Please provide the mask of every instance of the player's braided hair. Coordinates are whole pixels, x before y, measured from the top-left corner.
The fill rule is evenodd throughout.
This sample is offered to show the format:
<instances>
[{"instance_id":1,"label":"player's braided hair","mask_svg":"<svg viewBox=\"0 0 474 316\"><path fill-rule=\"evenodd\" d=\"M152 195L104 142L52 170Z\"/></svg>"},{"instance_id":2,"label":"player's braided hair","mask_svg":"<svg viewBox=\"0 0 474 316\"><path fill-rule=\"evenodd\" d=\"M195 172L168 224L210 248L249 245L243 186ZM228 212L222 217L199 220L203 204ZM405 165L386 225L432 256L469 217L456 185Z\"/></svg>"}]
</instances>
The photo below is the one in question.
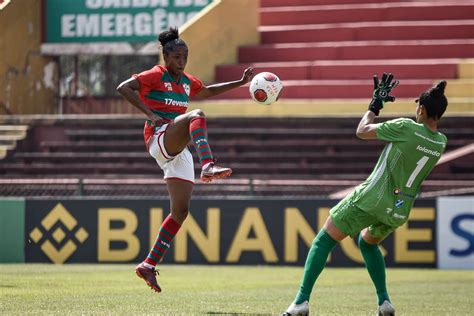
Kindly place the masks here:
<instances>
[{"instance_id":1,"label":"player's braided hair","mask_svg":"<svg viewBox=\"0 0 474 316\"><path fill-rule=\"evenodd\" d=\"M187 47L186 43L181 39L180 40L179 35L178 28L171 28L170 26L169 30L164 31L160 33L158 39L161 44L162 48L163 54L167 54L172 51L177 47Z\"/></svg>"},{"instance_id":2,"label":"player's braided hair","mask_svg":"<svg viewBox=\"0 0 474 316\"><path fill-rule=\"evenodd\" d=\"M447 83L445 80L441 80L435 85L431 87L431 88L420 94L419 98L415 101L418 102L425 107L427 114L428 118L433 118L439 120L444 113L448 105L448 100L444 94Z\"/></svg>"}]
</instances>

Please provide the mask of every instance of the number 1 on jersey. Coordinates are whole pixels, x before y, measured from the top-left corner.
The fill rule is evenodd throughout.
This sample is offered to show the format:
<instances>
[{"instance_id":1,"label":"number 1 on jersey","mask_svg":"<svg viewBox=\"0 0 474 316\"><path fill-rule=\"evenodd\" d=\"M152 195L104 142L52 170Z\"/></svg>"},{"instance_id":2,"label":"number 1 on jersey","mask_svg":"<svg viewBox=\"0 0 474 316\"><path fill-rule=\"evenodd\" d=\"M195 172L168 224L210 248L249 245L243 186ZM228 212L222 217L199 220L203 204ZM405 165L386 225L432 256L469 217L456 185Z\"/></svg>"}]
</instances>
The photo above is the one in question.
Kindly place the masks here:
<instances>
[{"instance_id":1,"label":"number 1 on jersey","mask_svg":"<svg viewBox=\"0 0 474 316\"><path fill-rule=\"evenodd\" d=\"M423 156L417 163L417 165L410 176L405 186L409 189L412 185L415 179L427 162L429 158L428 156Z\"/></svg>"}]
</instances>

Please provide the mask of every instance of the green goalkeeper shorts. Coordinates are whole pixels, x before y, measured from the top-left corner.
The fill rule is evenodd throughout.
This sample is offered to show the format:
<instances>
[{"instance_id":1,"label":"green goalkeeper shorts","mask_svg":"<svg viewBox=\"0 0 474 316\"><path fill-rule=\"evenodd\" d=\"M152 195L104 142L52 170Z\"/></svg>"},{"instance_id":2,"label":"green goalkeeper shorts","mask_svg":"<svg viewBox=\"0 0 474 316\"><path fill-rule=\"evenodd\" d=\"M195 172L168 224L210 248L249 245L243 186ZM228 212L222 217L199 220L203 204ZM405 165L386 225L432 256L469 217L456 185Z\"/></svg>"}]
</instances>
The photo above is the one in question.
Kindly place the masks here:
<instances>
[{"instance_id":1,"label":"green goalkeeper shorts","mask_svg":"<svg viewBox=\"0 0 474 316\"><path fill-rule=\"evenodd\" d=\"M339 203L330 210L330 216L336 227L344 233L354 238L359 232L368 227L372 236L377 237L385 237L394 231L397 227L387 225L381 222L373 215L364 211L358 207L352 202L351 195L348 196L339 202Z\"/></svg>"}]
</instances>

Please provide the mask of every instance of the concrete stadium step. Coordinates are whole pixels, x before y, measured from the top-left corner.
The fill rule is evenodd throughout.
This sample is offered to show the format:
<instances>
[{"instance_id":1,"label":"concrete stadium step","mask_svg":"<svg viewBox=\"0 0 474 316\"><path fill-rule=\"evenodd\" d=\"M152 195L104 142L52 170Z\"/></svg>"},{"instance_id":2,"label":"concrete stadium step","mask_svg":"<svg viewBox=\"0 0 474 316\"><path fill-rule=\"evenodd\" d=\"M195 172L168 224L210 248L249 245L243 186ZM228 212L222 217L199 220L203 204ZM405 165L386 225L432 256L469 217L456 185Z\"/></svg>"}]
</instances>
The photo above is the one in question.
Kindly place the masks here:
<instances>
[{"instance_id":1,"label":"concrete stadium step","mask_svg":"<svg viewBox=\"0 0 474 316\"><path fill-rule=\"evenodd\" d=\"M28 125L0 125L0 159L4 159L6 157L9 150L13 150L16 146L18 141L26 138L28 129Z\"/></svg>"},{"instance_id":2,"label":"concrete stadium step","mask_svg":"<svg viewBox=\"0 0 474 316\"><path fill-rule=\"evenodd\" d=\"M373 89L373 85L370 75L364 80L283 80L283 84L284 88L281 93L281 99L317 99L334 98L343 99L362 98L370 96ZM401 81L401 84L394 90L393 95L399 98L414 98L418 97L420 93L426 90L433 85L435 81L430 79L422 79L418 80L406 79ZM474 99L474 80L468 79L463 80L450 80L446 89L446 95L449 97ZM219 97L225 99L243 99L249 96L248 86L243 86L220 95Z\"/></svg>"},{"instance_id":3,"label":"concrete stadium step","mask_svg":"<svg viewBox=\"0 0 474 316\"><path fill-rule=\"evenodd\" d=\"M97 174L95 175L104 174L156 174L157 176L161 173L155 163L151 162L149 163L137 164L121 163L65 163L61 164L47 163L34 163L25 168L24 164L16 163L5 163L0 166L0 174L13 175L29 175L40 174L45 175L52 174L56 175L79 174ZM331 174L348 173L354 173L354 170L359 173L369 173L373 167L373 161L367 162L354 162L351 164L343 164L339 165L330 163L316 163L296 164L292 162L286 163L267 163L263 164L257 163L236 163L232 165L235 174L243 174L247 175L252 174L305 174L310 173L314 175L321 173ZM200 170L200 166L195 164L196 173Z\"/></svg>"},{"instance_id":4,"label":"concrete stadium step","mask_svg":"<svg viewBox=\"0 0 474 316\"><path fill-rule=\"evenodd\" d=\"M81 163L85 161L89 163L151 163L155 164L152 158L145 152L128 153L118 152L107 152L103 153L91 152L71 152L49 153L28 152L24 153L20 152L15 154L13 158L16 162L27 164L32 163ZM350 152L342 152L338 153L334 152L320 151L316 152L312 151L304 152L272 152L249 151L240 153L230 152L218 152L219 160L229 164L240 163L255 163L278 162L285 163L289 161L295 162L324 163L330 161L334 163L351 163L354 158L354 154ZM375 162L378 157L378 152L362 152L357 154L357 157L367 162L371 161Z\"/></svg>"},{"instance_id":5,"label":"concrete stadium step","mask_svg":"<svg viewBox=\"0 0 474 316\"><path fill-rule=\"evenodd\" d=\"M373 81L369 78L365 80L284 80L283 83L284 88L281 94L281 99L314 99L333 98L342 99L367 98L371 95L373 88ZM415 98L423 91L432 86L433 81L424 79L422 80L405 80L397 88L393 95L400 98ZM229 99L238 99L247 98L249 94L248 86L243 86L225 93L219 97Z\"/></svg>"},{"instance_id":6,"label":"concrete stadium step","mask_svg":"<svg viewBox=\"0 0 474 316\"><path fill-rule=\"evenodd\" d=\"M224 165L234 168L233 179L265 178L292 179L361 179L368 175L383 147L383 142L366 142L356 139L354 133L361 115L367 110L367 99L355 100L328 100L312 103L301 101L309 113L319 107L331 108L335 112L340 105L351 103L357 107L357 117L322 117L313 113L313 117L301 118L284 117L280 118L261 117L247 118L208 118L209 136L214 154ZM161 179L162 173L146 152L141 133L142 118L123 120L124 128L115 120L95 120L46 122L42 124L32 123L34 130L42 130L44 135L51 135L51 131L62 130L65 134L62 140L39 140L33 143L33 139L27 139L28 143L23 143L0 164L0 178L21 178L27 176L31 178L57 177L99 178L106 179L101 183L84 181L80 192L96 192L97 196L108 190L112 190L122 196L127 194L124 186L113 188L106 182L108 178L121 180L139 176ZM447 116L443 118L441 129L449 138L447 151L463 147L472 140L472 116L452 117ZM454 159L447 167L429 178L451 180L473 178L472 165L470 157L465 161ZM411 100L399 99L396 103L387 105L377 122L390 119L390 111L406 104L410 109L408 117L413 117L415 103ZM284 105L290 111L300 110L295 100L290 103L279 102L267 108L249 103L247 107L271 109ZM67 189L68 184L56 184L49 192L60 190L73 195L78 186L77 182ZM277 194L282 191L267 186L257 194ZM242 188L228 187L217 192L228 194L238 192ZM28 184L19 184L22 189L34 191L39 189ZM456 103L450 99L449 115ZM246 103L239 102L239 111L246 107ZM195 163L195 173L199 173L200 165ZM140 190L130 189L131 194L139 194ZM284 190L297 190L293 185ZM108 135L115 135L116 139L107 139ZM192 149L195 162L197 156Z\"/></svg>"},{"instance_id":7,"label":"concrete stadium step","mask_svg":"<svg viewBox=\"0 0 474 316\"><path fill-rule=\"evenodd\" d=\"M404 2L384 3L376 2L372 3L352 2L356 4L340 4L338 5L328 1L327 5L306 6L299 6L291 5L293 1L287 3L283 6L279 7L264 7L260 9L260 16L261 26L276 25L290 25L307 24L360 22L361 21L369 22L376 21L413 21L434 20L439 21L446 20L473 19L474 1L449 1Z\"/></svg>"},{"instance_id":8,"label":"concrete stadium step","mask_svg":"<svg viewBox=\"0 0 474 316\"><path fill-rule=\"evenodd\" d=\"M2 159L6 157L8 151L11 146L1 145L0 146L0 159Z\"/></svg>"},{"instance_id":9,"label":"concrete stadium step","mask_svg":"<svg viewBox=\"0 0 474 316\"><path fill-rule=\"evenodd\" d=\"M28 125L0 125L0 135L11 135L16 136L20 139L22 139L27 136L26 135L28 129Z\"/></svg>"},{"instance_id":10,"label":"concrete stadium step","mask_svg":"<svg viewBox=\"0 0 474 316\"><path fill-rule=\"evenodd\" d=\"M144 151L136 152L86 152L82 151L80 152L59 152L55 153L47 152L18 152L14 154L12 158L17 162L30 163L36 162L37 163L62 163L66 162L71 163L88 161L86 162L131 162L129 163L138 162L148 162L150 158L149 154Z\"/></svg>"},{"instance_id":11,"label":"concrete stadium step","mask_svg":"<svg viewBox=\"0 0 474 316\"><path fill-rule=\"evenodd\" d=\"M313 144L328 144L325 140L329 137L331 142L345 141L349 140L356 141L354 124L352 127L334 127L330 128L318 127L278 127L278 125L271 127L240 127L236 128L228 127L209 127L210 134L209 138L213 144L217 141L239 141L243 144L248 143L247 139L252 138L258 140L280 140L284 139L288 141L293 140L297 143L306 140L311 140ZM101 152L96 154L97 157L91 157L89 152L79 152L76 157L71 157L73 153L40 153L37 155L30 153L19 153L14 157L19 158L39 158L44 157L66 159L64 158L93 159L109 159L122 158L126 160L146 157L147 156L141 151L137 153L132 152L120 155L115 152ZM91 130L91 133L78 135L71 139L73 143L77 141L103 141L109 139L127 141L120 133L115 134L111 133L100 134L100 130ZM470 135L472 131L470 129L456 128L451 128L450 133L461 136L466 134ZM129 140L140 139L142 135L139 135ZM114 134L115 138L105 137Z\"/></svg>"},{"instance_id":12,"label":"concrete stadium step","mask_svg":"<svg viewBox=\"0 0 474 316\"><path fill-rule=\"evenodd\" d=\"M462 61L459 59L416 59L408 60L357 60L353 61L341 60L325 60L302 62L290 62L256 63L250 64L255 69L255 73L266 71L272 72L279 76L281 80L307 80L316 79L320 80L353 79L369 79L375 74L380 74L384 72L392 72L399 79L428 79L439 78L448 79L455 78L457 74L458 64ZM249 64L239 64L237 65L221 65L216 68L216 82L222 82L229 81L241 75L243 71Z\"/></svg>"},{"instance_id":13,"label":"concrete stadium step","mask_svg":"<svg viewBox=\"0 0 474 316\"><path fill-rule=\"evenodd\" d=\"M448 84L446 88L446 95L448 98L455 97L461 97L470 98L474 99L474 78L472 79L464 79L452 80L448 81ZM474 107L473 105L473 109L474 111Z\"/></svg>"},{"instance_id":14,"label":"concrete stadium step","mask_svg":"<svg viewBox=\"0 0 474 316\"><path fill-rule=\"evenodd\" d=\"M462 60L459 65L458 67L459 77L461 79L474 79L474 59L471 59L467 60Z\"/></svg>"},{"instance_id":15,"label":"concrete stadium step","mask_svg":"<svg viewBox=\"0 0 474 316\"><path fill-rule=\"evenodd\" d=\"M56 175L81 174L85 175L106 174L135 174L140 173L159 174L159 166L157 170L156 163L150 162L151 163L140 164L118 163L89 163L85 162L77 163L63 163L59 164L55 163L33 163L28 165L28 167L21 163L4 163L0 165L0 174L13 175Z\"/></svg>"},{"instance_id":16,"label":"concrete stadium step","mask_svg":"<svg viewBox=\"0 0 474 316\"><path fill-rule=\"evenodd\" d=\"M266 26L260 27L261 44L307 42L348 41L389 40L461 39L466 38L474 38L474 21L471 16L471 20L425 21L408 21L360 22L329 24L291 25Z\"/></svg>"},{"instance_id":17,"label":"concrete stadium step","mask_svg":"<svg viewBox=\"0 0 474 316\"><path fill-rule=\"evenodd\" d=\"M87 129L65 129L65 135L72 140L77 141L77 140L100 139L109 139L113 140L119 138L125 141L132 141L136 139L143 139L143 131L140 129L121 129L111 130L106 128L100 129L93 129L89 128Z\"/></svg>"},{"instance_id":18,"label":"concrete stadium step","mask_svg":"<svg viewBox=\"0 0 474 316\"><path fill-rule=\"evenodd\" d=\"M218 118L208 125L211 130L211 124L214 125L226 126L224 124L235 125L233 119L238 118L243 118L251 122L255 119L259 120L262 127L269 126L265 119L270 118L274 120L284 118L287 120L307 118L322 126L326 126L325 122L333 122L334 118L346 117L347 126L352 127L357 126L361 116L367 108L367 106L370 95L359 99L281 99L270 106L265 106L259 105L252 101L249 94L246 98L233 100L225 99L218 100L214 98L199 102L192 102L190 106L190 110L197 109L203 110L209 119ZM449 103L449 111L446 112L443 119L443 127L451 121L446 118L456 116L459 121L461 116L465 116L470 120L469 116L472 116L474 99L470 98L450 98ZM398 117L403 116L412 117L416 106L413 97L408 99L398 98L393 106L389 106L384 109L384 117ZM241 127L250 126L251 123L240 122ZM287 123L278 121L272 124L285 124ZM324 118L322 122L317 118ZM334 122L339 126L340 122Z\"/></svg>"},{"instance_id":19,"label":"concrete stadium step","mask_svg":"<svg viewBox=\"0 0 474 316\"><path fill-rule=\"evenodd\" d=\"M212 150L216 153L221 152L267 151L275 151L280 152L283 146L288 151L300 152L317 150L318 151L325 151L329 150L339 152L344 151L351 152L363 150L379 149L382 145L374 142L372 143L367 142L363 143L354 139L341 139L319 140L306 139L295 142L295 139L277 139L263 140L255 138L249 139L219 140L211 141ZM146 152L143 142L138 140L134 142L110 141L97 140L95 141L61 142L55 141L45 141L41 143L41 150L48 150L52 153L69 152L79 153L87 151L100 152ZM455 146L457 143L450 142L449 145Z\"/></svg>"},{"instance_id":20,"label":"concrete stadium step","mask_svg":"<svg viewBox=\"0 0 474 316\"><path fill-rule=\"evenodd\" d=\"M214 141L211 142L212 149L217 158L222 154L252 152L269 152L279 154L284 147L287 152L313 152L330 153L334 152L339 153L349 153L357 155L361 152L368 152L379 151L383 148L383 144L378 142L365 142L355 139L338 139L314 140L308 139L297 141L293 139L276 139L264 140L256 139L245 139ZM107 153L115 153L119 152L128 153L133 152L140 153L145 152L143 145L140 141L126 145L119 141L81 141L74 144L67 142L50 142L42 144L42 149L48 150L52 153L59 153L63 152L74 153L82 153L87 151ZM451 137L448 143L448 149L454 149L460 147L465 146L467 139L465 135L454 135L446 129L442 129Z\"/></svg>"},{"instance_id":21,"label":"concrete stadium step","mask_svg":"<svg viewBox=\"0 0 474 316\"><path fill-rule=\"evenodd\" d=\"M292 1L284 0L260 0L261 6L263 8L270 7L293 6L303 6L326 5L336 5L347 4L368 3L384 3L393 2L393 0L334 0L290 0ZM410 0L398 0L397 2L412 1Z\"/></svg>"},{"instance_id":22,"label":"concrete stadium step","mask_svg":"<svg viewBox=\"0 0 474 316\"><path fill-rule=\"evenodd\" d=\"M376 59L380 60L395 59L420 59L425 58L429 59L440 58L474 58L474 39L455 39L453 40L411 40L389 41L373 41L339 42L303 43L281 44L272 44L257 46L247 46L239 48L238 57L238 63L298 61L329 60L353 60Z\"/></svg>"},{"instance_id":23,"label":"concrete stadium step","mask_svg":"<svg viewBox=\"0 0 474 316\"><path fill-rule=\"evenodd\" d=\"M210 139L214 140L242 138L242 137L255 136L262 138L268 139L273 137L278 138L282 137L289 138L294 138L298 140L307 138L312 139L316 139L319 137L326 137L330 135L334 138L344 138L354 136L353 128L305 128L301 127L297 128L278 128L274 125L273 128L237 127L233 128L229 126L225 127L211 127L210 125L209 129L212 133ZM123 141L130 141L142 139L142 132L138 129L134 132L126 130L122 131L118 130L113 131L105 129L90 129L88 130L66 130L65 133L72 142L81 141L106 140L115 140L119 139Z\"/></svg>"},{"instance_id":24,"label":"concrete stadium step","mask_svg":"<svg viewBox=\"0 0 474 316\"><path fill-rule=\"evenodd\" d=\"M5 136L0 136L0 146L5 149L12 149L16 147L17 142L15 137L11 138L13 137L7 135Z\"/></svg>"}]
</instances>

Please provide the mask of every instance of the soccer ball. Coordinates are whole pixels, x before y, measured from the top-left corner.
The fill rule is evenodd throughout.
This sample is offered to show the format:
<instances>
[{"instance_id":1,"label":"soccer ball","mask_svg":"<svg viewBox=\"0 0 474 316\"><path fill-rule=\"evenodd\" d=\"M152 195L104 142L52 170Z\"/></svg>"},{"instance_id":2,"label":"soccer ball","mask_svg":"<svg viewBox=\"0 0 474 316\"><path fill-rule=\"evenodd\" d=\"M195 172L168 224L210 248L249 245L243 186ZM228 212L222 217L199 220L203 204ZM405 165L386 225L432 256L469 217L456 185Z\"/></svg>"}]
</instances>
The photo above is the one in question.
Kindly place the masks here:
<instances>
[{"instance_id":1,"label":"soccer ball","mask_svg":"<svg viewBox=\"0 0 474 316\"><path fill-rule=\"evenodd\" d=\"M249 88L250 94L253 100L258 103L264 105L269 105L277 101L279 97L283 87L281 80L274 74L270 72L261 72L254 76L250 84Z\"/></svg>"}]
</instances>

